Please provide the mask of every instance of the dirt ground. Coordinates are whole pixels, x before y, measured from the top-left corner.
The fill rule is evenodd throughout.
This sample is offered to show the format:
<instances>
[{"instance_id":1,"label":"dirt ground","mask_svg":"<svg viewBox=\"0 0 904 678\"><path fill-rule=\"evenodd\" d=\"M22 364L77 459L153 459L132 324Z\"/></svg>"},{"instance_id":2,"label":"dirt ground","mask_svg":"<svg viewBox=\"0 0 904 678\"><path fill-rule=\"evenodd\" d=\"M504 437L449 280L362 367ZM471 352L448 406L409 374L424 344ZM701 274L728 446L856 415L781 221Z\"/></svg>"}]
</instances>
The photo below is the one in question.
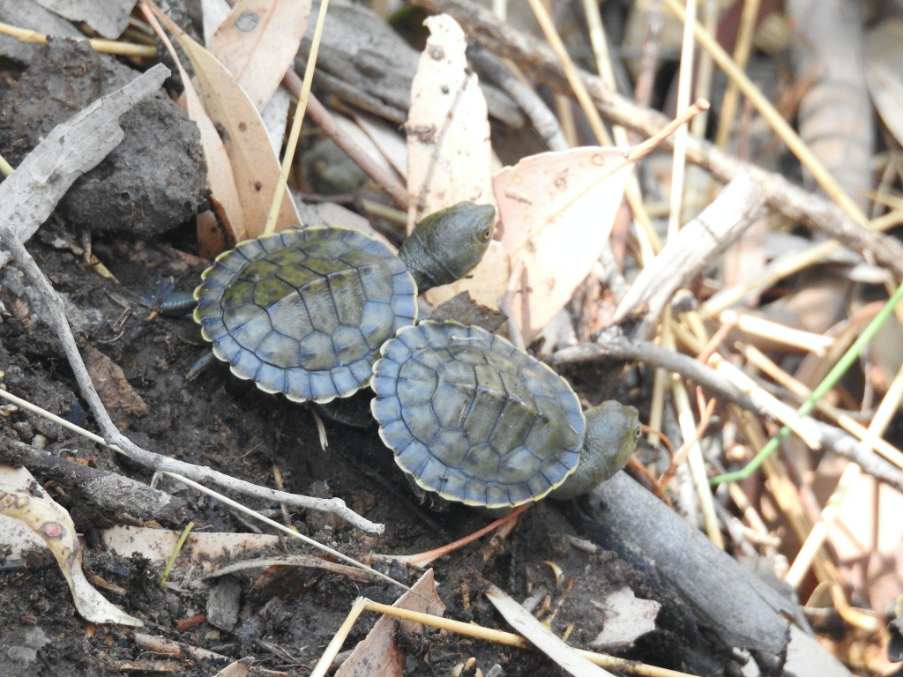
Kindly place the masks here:
<instances>
[{"instance_id":1,"label":"dirt ground","mask_svg":"<svg viewBox=\"0 0 904 678\"><path fill-rule=\"evenodd\" d=\"M220 364L188 383L184 376L206 347L190 318L166 318L127 298L123 290L147 290L159 276L175 279L178 290L191 291L204 265L174 256L168 247L120 238L95 238L94 251L123 284L101 279L65 248L50 225L29 247L58 290L73 302L72 318L84 347L92 346L121 367L130 386L147 405L147 415L137 416L107 402L134 440L148 448L272 487L274 465L278 466L289 490L342 496L354 510L387 526L384 536L368 536L327 515L299 512L292 517L300 530L356 558L366 558L369 553L418 553L462 537L490 522L489 516L458 506L422 507L374 432L327 422L330 448L321 450L313 417L302 407L237 380ZM557 506L548 502L532 507L505 541L488 551L488 538L437 561L435 568L440 594L452 618L507 628L481 594L485 579L498 585L520 601L544 587L551 595L552 628L560 634L572 623L571 644L587 647L602 628L601 600L626 584L638 595L662 602L656 630L619 654L666 667L715 671L728 656L696 627L690 612L655 577L606 550L589 553L572 546L565 535L576 533ZM127 591L124 595L103 591L113 602L147 622L149 632L236 658L253 654L261 667L298 673L310 671L358 595L391 603L399 593L384 584L359 585L337 575L291 570L277 590L250 591L258 572L238 576L243 592L239 622L230 634L203 623L180 633L175 622L205 611L206 593L184 586L177 575L164 591L158 585L161 566L136 557L123 559L101 551L97 532L122 521L78 500L77 489L50 483L49 492L69 510L86 539L85 562L90 572ZM21 653L0 653L0 673L7 675L126 675L140 672L141 661L155 658L134 645L129 628L89 625L76 614L65 582L49 552L21 564L0 565L0 632L5 646L20 646ZM42 323L18 272L7 266L0 279L0 298L7 312L0 324L0 363L6 388L77 424L94 429L56 340ZM484 675L498 663L502 675L557 675L561 670L537 653L474 641L442 633L406 638L408 674L445 675L472 656ZM112 452L21 410L0 419L4 435L35 444L42 436L51 452L148 482L148 472L113 458ZM221 505L184 489L162 486L188 501L195 530L249 532L249 523ZM210 675L215 667L183 660L168 667L185 675ZM351 647L371 628L376 615L364 614L344 647ZM412 585L420 573L398 566L377 565L399 580ZM557 563L565 575L559 586L547 561ZM294 544L284 545L289 552L302 550Z\"/></svg>"}]
</instances>

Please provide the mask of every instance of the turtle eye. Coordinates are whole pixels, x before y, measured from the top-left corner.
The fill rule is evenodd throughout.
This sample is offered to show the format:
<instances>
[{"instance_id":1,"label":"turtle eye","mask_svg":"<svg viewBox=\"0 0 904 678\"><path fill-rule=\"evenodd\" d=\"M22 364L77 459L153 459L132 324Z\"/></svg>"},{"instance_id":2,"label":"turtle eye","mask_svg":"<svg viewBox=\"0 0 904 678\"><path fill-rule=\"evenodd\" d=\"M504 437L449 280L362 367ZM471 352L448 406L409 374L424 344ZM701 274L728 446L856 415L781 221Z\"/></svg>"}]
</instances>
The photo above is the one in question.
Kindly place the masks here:
<instances>
[{"instance_id":1,"label":"turtle eye","mask_svg":"<svg viewBox=\"0 0 904 678\"><path fill-rule=\"evenodd\" d=\"M638 426L639 427L635 428L634 433L635 439L640 439L642 432L641 428Z\"/></svg>"},{"instance_id":2,"label":"turtle eye","mask_svg":"<svg viewBox=\"0 0 904 678\"><path fill-rule=\"evenodd\" d=\"M491 228L487 228L481 233L480 237L482 241L488 241L490 238L492 234L492 230Z\"/></svg>"}]
</instances>

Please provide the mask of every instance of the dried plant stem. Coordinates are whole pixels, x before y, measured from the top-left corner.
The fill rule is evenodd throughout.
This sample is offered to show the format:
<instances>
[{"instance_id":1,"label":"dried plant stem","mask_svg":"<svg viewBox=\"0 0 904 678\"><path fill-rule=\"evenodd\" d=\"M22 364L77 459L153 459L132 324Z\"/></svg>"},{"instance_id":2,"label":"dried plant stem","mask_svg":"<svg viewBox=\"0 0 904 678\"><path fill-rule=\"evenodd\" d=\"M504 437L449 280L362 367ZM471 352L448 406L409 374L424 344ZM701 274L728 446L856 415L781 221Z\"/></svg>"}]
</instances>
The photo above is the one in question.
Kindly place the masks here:
<instances>
[{"instance_id":1,"label":"dried plant stem","mask_svg":"<svg viewBox=\"0 0 904 678\"><path fill-rule=\"evenodd\" d=\"M75 38L74 41L79 42L87 41L93 50L98 52L117 55L145 58L155 57L157 53L156 46L141 45L111 40L101 39ZM8 35L24 43L37 44L46 44L49 36L32 30L19 28L0 22L0 34Z\"/></svg>"},{"instance_id":2,"label":"dried plant stem","mask_svg":"<svg viewBox=\"0 0 904 678\"><path fill-rule=\"evenodd\" d=\"M865 224L867 220L863 212L854 200L849 196L826 168L773 105L720 46L693 18L688 16L678 0L662 0L666 7L683 22L691 24L697 41L710 55L716 63L737 86L792 152L808 170L819 185L841 208L850 218L861 224Z\"/></svg>"},{"instance_id":3,"label":"dried plant stem","mask_svg":"<svg viewBox=\"0 0 904 678\"><path fill-rule=\"evenodd\" d=\"M819 521L815 524L802 545L785 578L791 586L798 588L809 570L815 557L828 535L829 529L837 517L840 506L849 491L861 476L861 470L855 463L849 463L843 472L820 515ZM896 377L881 403L868 429L868 436L878 438L882 435L902 403L902 390L904 386L902 379L902 372L900 368Z\"/></svg>"},{"instance_id":4,"label":"dried plant stem","mask_svg":"<svg viewBox=\"0 0 904 678\"><path fill-rule=\"evenodd\" d=\"M331 664L340 651L343 644L361 613L363 612L368 601L363 597L358 597L355 601L345 620L331 640L317 664L310 674L311 678L321 678L325 676Z\"/></svg>"},{"instance_id":5,"label":"dried plant stem","mask_svg":"<svg viewBox=\"0 0 904 678\"><path fill-rule=\"evenodd\" d=\"M709 99L714 69L713 61L707 53L702 53L697 56L697 67L694 94L694 98L698 99L703 98ZM709 35L715 37L717 32L719 15L719 0L704 0L702 16L704 28ZM692 121L690 131L695 137L705 137L708 114L705 112Z\"/></svg>"},{"instance_id":6,"label":"dried plant stem","mask_svg":"<svg viewBox=\"0 0 904 678\"><path fill-rule=\"evenodd\" d=\"M367 600L363 609L418 623L466 636L510 646L531 649L533 645L520 635L488 628L474 624L457 621L434 615L394 607ZM692 675L594 652L579 649L575 649L576 652L598 666L608 669L626 672L641 676L688 677Z\"/></svg>"},{"instance_id":7,"label":"dried plant stem","mask_svg":"<svg viewBox=\"0 0 904 678\"><path fill-rule=\"evenodd\" d=\"M756 21L759 12L760 0L745 0L740 23L740 27L733 55L734 62L741 71L745 70L751 51ZM737 109L739 97L738 85L731 79L723 96L722 105L718 122L715 143L720 149L725 149L731 133Z\"/></svg>"},{"instance_id":8,"label":"dried plant stem","mask_svg":"<svg viewBox=\"0 0 904 678\"><path fill-rule=\"evenodd\" d=\"M273 198L265 227L263 231L264 236L273 234L282 204L288 178L293 162L302 124L310 95L313 77L327 12L330 0L321 0L321 4L309 54L298 102L283 158L281 171L274 190Z\"/></svg>"},{"instance_id":9,"label":"dried plant stem","mask_svg":"<svg viewBox=\"0 0 904 678\"><path fill-rule=\"evenodd\" d=\"M841 410L821 400L816 403L816 408L834 421L842 428L870 446L875 451L886 459L900 468L904 468L904 456L902 452L882 438L869 433L868 429ZM802 399L808 399L812 394L812 390L779 367L756 347L739 342L734 345L749 362L797 396Z\"/></svg>"},{"instance_id":10,"label":"dried plant stem","mask_svg":"<svg viewBox=\"0 0 904 678\"><path fill-rule=\"evenodd\" d=\"M748 294L764 291L782 279L820 262L842 246L839 242L830 240L818 243L800 253L777 259L764 268L761 274L755 278L722 290L702 305L699 313L705 319L714 317L741 300ZM904 213L897 211L886 214L870 222L867 227L875 231L884 231L901 224L904 219Z\"/></svg>"},{"instance_id":11,"label":"dried plant stem","mask_svg":"<svg viewBox=\"0 0 904 678\"><path fill-rule=\"evenodd\" d=\"M667 233L670 240L675 236L680 226L681 206L684 187L685 159L688 133L687 125L682 125L675 133L671 184L670 191L670 208ZM689 106L694 63L693 52L693 28L696 24L696 0L687 0L686 10L687 18L684 25L678 83L677 110L682 110Z\"/></svg>"},{"instance_id":12,"label":"dried plant stem","mask_svg":"<svg viewBox=\"0 0 904 678\"><path fill-rule=\"evenodd\" d=\"M721 323L734 325L740 330L750 335L761 337L778 343L812 352L818 356L823 357L836 341L830 337L792 328L770 320L747 313L739 313L732 310L725 310L718 316Z\"/></svg>"}]
</instances>

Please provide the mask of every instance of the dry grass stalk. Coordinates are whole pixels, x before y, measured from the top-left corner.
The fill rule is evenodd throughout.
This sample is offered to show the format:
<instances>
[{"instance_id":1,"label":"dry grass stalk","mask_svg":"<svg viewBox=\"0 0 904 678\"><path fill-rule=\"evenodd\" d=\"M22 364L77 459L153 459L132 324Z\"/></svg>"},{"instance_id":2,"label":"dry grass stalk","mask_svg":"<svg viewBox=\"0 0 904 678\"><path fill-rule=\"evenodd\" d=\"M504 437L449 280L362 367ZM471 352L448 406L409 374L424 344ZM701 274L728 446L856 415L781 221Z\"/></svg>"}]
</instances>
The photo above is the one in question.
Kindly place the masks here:
<instances>
[{"instance_id":1,"label":"dry grass stalk","mask_svg":"<svg viewBox=\"0 0 904 678\"><path fill-rule=\"evenodd\" d=\"M327 11L329 4L329 0L322 0L304 76L297 106L289 136L287 141L280 174L275 188L271 206L263 232L264 236L273 234L279 215L285 191L289 173L291 169L304 117L311 91L313 77Z\"/></svg>"},{"instance_id":2,"label":"dry grass stalk","mask_svg":"<svg viewBox=\"0 0 904 678\"><path fill-rule=\"evenodd\" d=\"M325 676L333 661L340 651L343 644L358 618L365 609L368 599L359 596L355 601L346 618L332 639L315 667L310 674L311 678L321 678Z\"/></svg>"},{"instance_id":3,"label":"dry grass stalk","mask_svg":"<svg viewBox=\"0 0 904 678\"><path fill-rule=\"evenodd\" d=\"M688 134L688 125L682 125L675 133L671 184L670 189L670 207L667 234L669 238L673 238L679 229L684 189L684 179L686 163L686 150ZM696 24L696 0L687 0L686 9L687 17L683 32L678 83L677 110L682 110L689 106L694 63L694 51L693 28Z\"/></svg>"},{"instance_id":4,"label":"dry grass stalk","mask_svg":"<svg viewBox=\"0 0 904 678\"><path fill-rule=\"evenodd\" d=\"M157 53L156 46L141 45L112 40L80 38L74 41L81 42L87 41L93 50L98 52L116 55L144 58L154 58ZM0 34L8 35L22 42L32 44L46 44L48 39L47 35L32 30L19 28L5 23L0 23Z\"/></svg>"},{"instance_id":5,"label":"dry grass stalk","mask_svg":"<svg viewBox=\"0 0 904 678\"><path fill-rule=\"evenodd\" d=\"M741 71L745 71L751 51L756 21L759 12L760 0L745 0L741 18L740 27L733 55L734 62ZM724 94L718 122L715 143L720 149L725 149L732 131L737 109L739 97L739 92L737 84L730 80Z\"/></svg>"},{"instance_id":6,"label":"dry grass stalk","mask_svg":"<svg viewBox=\"0 0 904 678\"><path fill-rule=\"evenodd\" d=\"M856 203L843 189L775 107L735 62L704 29L691 18L696 40L748 99L781 139L812 175L821 188L839 205L850 218L861 224L866 224L867 218ZM687 13L677 0L662 0L666 7L683 22L687 21Z\"/></svg>"}]
</instances>

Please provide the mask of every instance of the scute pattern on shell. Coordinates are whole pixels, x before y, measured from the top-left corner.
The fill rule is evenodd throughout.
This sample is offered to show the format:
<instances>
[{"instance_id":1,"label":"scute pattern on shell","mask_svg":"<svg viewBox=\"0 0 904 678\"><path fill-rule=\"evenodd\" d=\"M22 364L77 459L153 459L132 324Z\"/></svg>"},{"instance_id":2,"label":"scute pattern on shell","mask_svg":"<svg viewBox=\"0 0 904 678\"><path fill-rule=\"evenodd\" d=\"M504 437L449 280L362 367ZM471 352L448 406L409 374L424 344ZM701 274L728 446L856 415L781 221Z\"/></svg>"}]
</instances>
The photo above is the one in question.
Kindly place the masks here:
<instances>
[{"instance_id":1,"label":"scute pattern on shell","mask_svg":"<svg viewBox=\"0 0 904 678\"><path fill-rule=\"evenodd\" d=\"M252 379L263 391L285 393L290 400L327 402L353 393L368 384L379 347L401 328L416 322L416 285L400 259L386 245L355 231L336 228L308 228L245 241L219 256L214 265L202 274L203 284L194 292L198 303L194 316L218 358L230 364L232 372L242 379Z\"/></svg>"},{"instance_id":2,"label":"scute pattern on shell","mask_svg":"<svg viewBox=\"0 0 904 678\"><path fill-rule=\"evenodd\" d=\"M543 498L577 468L584 437L585 422L577 396L560 376L504 339L477 327L426 321L415 327L405 328L381 347L381 358L374 367L372 412L380 425L380 434L385 444L394 450L397 463L423 488L451 500L488 507L512 507Z\"/></svg>"}]
</instances>

